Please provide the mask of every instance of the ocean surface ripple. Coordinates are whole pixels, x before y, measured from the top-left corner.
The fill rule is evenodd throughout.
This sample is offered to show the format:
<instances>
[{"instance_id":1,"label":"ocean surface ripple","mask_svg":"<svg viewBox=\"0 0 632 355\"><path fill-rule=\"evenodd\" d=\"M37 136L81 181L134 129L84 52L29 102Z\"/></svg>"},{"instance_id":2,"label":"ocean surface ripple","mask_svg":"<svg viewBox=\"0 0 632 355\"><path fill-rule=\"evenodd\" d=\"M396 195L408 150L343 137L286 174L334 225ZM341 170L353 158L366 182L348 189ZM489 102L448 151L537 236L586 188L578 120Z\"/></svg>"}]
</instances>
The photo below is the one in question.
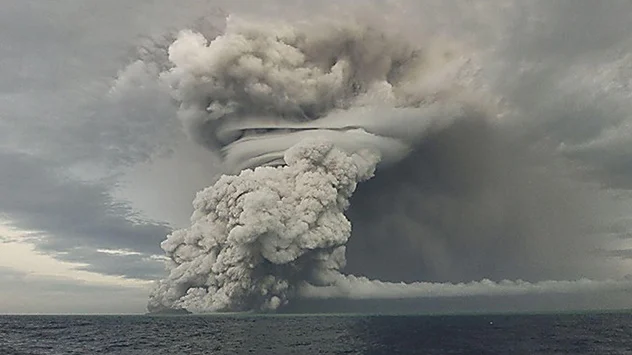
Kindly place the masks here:
<instances>
[{"instance_id":1,"label":"ocean surface ripple","mask_svg":"<svg viewBox=\"0 0 632 355\"><path fill-rule=\"evenodd\" d=\"M95 354L346 354L601 354L632 354L632 313L610 313L598 314L586 313L581 314L419 316L315 315L255 315L251 314L191 316L0 316L0 355Z\"/></svg>"}]
</instances>

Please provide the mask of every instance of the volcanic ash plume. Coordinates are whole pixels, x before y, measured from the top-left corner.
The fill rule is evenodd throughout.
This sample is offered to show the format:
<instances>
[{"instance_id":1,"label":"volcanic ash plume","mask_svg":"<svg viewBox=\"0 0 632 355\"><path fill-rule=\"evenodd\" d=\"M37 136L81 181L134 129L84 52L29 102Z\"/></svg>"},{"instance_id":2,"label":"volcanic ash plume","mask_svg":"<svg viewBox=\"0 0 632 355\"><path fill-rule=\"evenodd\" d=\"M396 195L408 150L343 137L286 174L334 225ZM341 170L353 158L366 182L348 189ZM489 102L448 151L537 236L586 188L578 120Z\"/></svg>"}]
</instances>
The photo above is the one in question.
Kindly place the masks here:
<instances>
[{"instance_id":1,"label":"volcanic ash plume","mask_svg":"<svg viewBox=\"0 0 632 355\"><path fill-rule=\"evenodd\" d=\"M353 24L322 23L304 27L251 23L229 17L225 33L211 40L200 33L183 30L169 49L169 59L174 67L161 76L170 85L174 98L180 103L179 116L191 137L208 148L221 151L228 169L236 173L243 169L264 165L283 165L283 153L289 148L307 137L326 136L339 147L350 153L368 147L379 150L383 160L389 162L403 158L423 134L450 124L452 119L462 115L464 107L459 97L463 91L462 79L470 80L476 69L467 59L442 46L420 50L369 27Z\"/></svg>"},{"instance_id":2,"label":"volcanic ash plume","mask_svg":"<svg viewBox=\"0 0 632 355\"><path fill-rule=\"evenodd\" d=\"M358 182L371 177L378 159L377 155L366 152L347 155L326 141L308 140L288 150L284 156L286 167L262 167L241 172L238 176L224 176L213 186L199 193L194 202L195 210L190 228L173 233L161 246L173 261L173 267L169 276L152 295L150 309L165 307L201 311L258 309L263 310L274 309L286 303L300 280L318 280L319 275L337 271L345 265L345 245L351 233L351 226L343 213Z\"/></svg>"},{"instance_id":3,"label":"volcanic ash plume","mask_svg":"<svg viewBox=\"0 0 632 355\"><path fill-rule=\"evenodd\" d=\"M248 23L230 17L222 35L182 31L168 49L169 63L160 75L179 104L179 116L191 138L221 155L230 173L196 196L190 228L173 232L161 245L169 258L168 276L153 289L148 306L150 311L182 308L195 311L275 310L295 297L391 298L588 291L601 287L617 289L629 287L629 283L577 281L531 283L519 281L493 282L485 280L466 284L434 283L391 283L344 275L345 247L351 234L351 224L344 214L357 184L378 172L402 161L429 138L464 122L485 122L486 127L494 125L492 100L484 99L484 87L478 84L476 62L443 44L416 48L388 34L353 23L324 23L298 26ZM418 166L403 171L416 174ZM385 236L383 243L390 244L390 236Z\"/></svg>"},{"instance_id":4,"label":"volcanic ash plume","mask_svg":"<svg viewBox=\"0 0 632 355\"><path fill-rule=\"evenodd\" d=\"M286 303L304 284L325 285L345 264L345 245L351 233L351 225L343 213L358 182L370 178L379 162L394 162L405 156L424 135L441 129L466 113L466 108L456 97L456 81L468 61L443 51L423 53L370 28L355 25L314 27L265 26L229 19L225 33L211 40L198 33L184 30L169 48L169 59L174 67L162 74L180 104L179 115L187 130L194 139L213 150L220 150L228 169L239 174L235 176L223 175L215 185L199 193L195 201L191 228L174 232L161 245L171 260L169 276L156 287L150 298L149 309L180 308L196 311L274 309Z\"/></svg>"}]
</instances>

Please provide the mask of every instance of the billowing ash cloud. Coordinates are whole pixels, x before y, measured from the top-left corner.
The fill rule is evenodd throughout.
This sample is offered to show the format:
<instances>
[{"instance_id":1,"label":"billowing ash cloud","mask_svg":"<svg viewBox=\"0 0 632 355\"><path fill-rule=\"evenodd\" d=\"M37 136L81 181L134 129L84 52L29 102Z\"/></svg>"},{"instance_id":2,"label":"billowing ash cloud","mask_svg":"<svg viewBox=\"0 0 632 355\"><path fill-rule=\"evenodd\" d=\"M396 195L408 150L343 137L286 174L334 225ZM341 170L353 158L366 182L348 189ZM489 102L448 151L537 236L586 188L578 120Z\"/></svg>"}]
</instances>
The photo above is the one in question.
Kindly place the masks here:
<instances>
[{"instance_id":1,"label":"billowing ash cloud","mask_svg":"<svg viewBox=\"0 0 632 355\"><path fill-rule=\"evenodd\" d=\"M514 161L519 158L534 166L561 162L523 149L519 141L512 142L493 98L479 81L477 64L458 50L458 46L438 42L417 48L388 33L358 23L261 24L230 18L222 35L212 38L193 31L182 31L168 49L170 68L159 75L179 104L178 114L189 134L196 141L221 154L229 174L196 196L191 227L172 233L161 245L171 260L168 266L169 275L156 286L150 297L148 309L185 308L192 311L273 310L297 297L382 298L514 294L630 288L629 282L612 281L476 282L467 284L435 283L401 284L369 280L364 276L381 275L375 268L416 270L406 263L408 253L417 253L411 258L435 263L418 269L429 275L412 273L404 278L423 278L450 281L470 276L480 279L488 276L461 274L440 262L452 263L459 257L468 265L468 244L486 244L490 253L469 261L502 260L493 245L511 243L517 251L502 256L536 257L535 264L550 266L555 256L534 251L533 244L559 251L576 229L562 227L578 217L572 209L552 215L538 208L538 198L554 204L571 196L548 182L556 179L558 172L540 168L534 174ZM359 256L346 269L346 247L351 235L360 250L368 251L366 243L378 243L385 253L401 251L403 263L398 267L396 256L388 266ZM344 215L357 184L372 177L375 169L376 175L351 206L352 221L367 236L352 234L351 223ZM578 237L566 258L568 268L576 258L584 258L594 245ZM363 276L345 276L349 269Z\"/></svg>"},{"instance_id":2,"label":"billowing ash cloud","mask_svg":"<svg viewBox=\"0 0 632 355\"><path fill-rule=\"evenodd\" d=\"M405 156L422 135L449 124L453 118L465 115L466 108L459 97L464 89L460 81L471 80L476 69L466 58L439 46L420 49L414 48L370 27L354 24L323 23L301 26L259 24L229 18L225 33L213 39L206 38L200 33L184 30L169 48L169 59L174 67L162 76L172 89L173 96L180 104L179 115L193 139L212 149L220 149L229 168L235 172L256 166L282 164L283 151L307 137L325 135L347 151L354 151L369 146L379 150L383 159L393 161Z\"/></svg>"},{"instance_id":3,"label":"billowing ash cloud","mask_svg":"<svg viewBox=\"0 0 632 355\"><path fill-rule=\"evenodd\" d=\"M174 232L161 246L173 261L171 273L152 294L149 310L167 306L199 311L262 309L275 309L288 301L288 297L294 293L298 281L316 279L332 270L339 271L345 264L345 244L350 236L351 226L343 213L358 182L371 177L378 158L370 153L347 155L334 147L331 143L308 140L287 150L284 157L287 167L265 167L244 171L237 176L224 176L213 186L199 193L194 202L195 210L190 228Z\"/></svg>"}]
</instances>

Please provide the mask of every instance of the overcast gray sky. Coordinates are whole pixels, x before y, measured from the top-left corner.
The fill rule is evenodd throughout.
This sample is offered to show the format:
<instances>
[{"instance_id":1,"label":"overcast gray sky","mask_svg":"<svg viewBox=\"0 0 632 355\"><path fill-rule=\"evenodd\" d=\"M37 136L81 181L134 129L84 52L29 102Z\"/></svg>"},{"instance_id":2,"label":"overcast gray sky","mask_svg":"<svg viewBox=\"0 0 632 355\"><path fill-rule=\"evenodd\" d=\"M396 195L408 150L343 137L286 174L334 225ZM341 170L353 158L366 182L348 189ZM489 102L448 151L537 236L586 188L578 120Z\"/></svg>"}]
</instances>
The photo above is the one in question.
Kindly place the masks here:
<instances>
[{"instance_id":1,"label":"overcast gray sky","mask_svg":"<svg viewBox=\"0 0 632 355\"><path fill-rule=\"evenodd\" d=\"M326 1L273 1L264 3L243 1L109 0L2 0L0 12L0 223L0 313L130 313L143 313L149 283L162 275L160 243L171 229L186 225L195 192L210 184L220 171L216 158L187 139L176 120L175 106L159 88L141 76L133 83L116 83L123 69L144 55L139 49L173 35L174 31L199 24L199 19L221 7L227 13L272 17L299 18L336 12L334 6L370 16L384 16L384 24L395 23L412 38L417 30L438 37L453 37L485 59L483 70L494 90L503 94L505 102L517 112L529 112L532 119L516 121L523 133L520 138L549 144L583 171L581 179L597 186L612 201L605 210L610 218L606 234L610 241L607 262L618 262L617 277L632 273L632 203L632 54L631 4L626 1L475 1L368 1L361 3ZM134 90L112 91L117 86Z\"/></svg>"}]
</instances>

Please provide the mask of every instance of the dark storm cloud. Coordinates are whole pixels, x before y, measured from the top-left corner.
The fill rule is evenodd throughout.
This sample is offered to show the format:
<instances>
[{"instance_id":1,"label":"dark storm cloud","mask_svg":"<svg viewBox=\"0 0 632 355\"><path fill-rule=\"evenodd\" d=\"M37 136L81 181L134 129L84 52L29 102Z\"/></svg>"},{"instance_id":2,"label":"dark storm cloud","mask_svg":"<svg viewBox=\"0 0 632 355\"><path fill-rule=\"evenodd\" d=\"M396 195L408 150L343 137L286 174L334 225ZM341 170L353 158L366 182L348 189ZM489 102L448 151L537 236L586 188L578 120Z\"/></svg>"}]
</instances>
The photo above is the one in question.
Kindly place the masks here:
<instances>
[{"instance_id":1,"label":"dark storm cloud","mask_svg":"<svg viewBox=\"0 0 632 355\"><path fill-rule=\"evenodd\" d=\"M158 244L169 231L164 224L145 220L128 206L113 199L110 194L122 167L149 160L152 155L168 152L170 147L164 139L166 132L178 132L171 120L170 104L153 85L121 97L112 96L109 91L116 74L126 63L140 34L149 35L160 26L149 26L155 19L139 17L139 13L160 17L167 15L144 10L151 4L145 0L131 3L125 1L66 1L46 2L25 0L4 2L0 19L0 152L0 215L15 227L35 232L22 240L33 242L37 250L62 260L83 262L86 270L141 279L149 278L162 268L161 263L149 257L159 250ZM123 255L98 253L97 249L123 249L135 251L139 254Z\"/></svg>"},{"instance_id":2,"label":"dark storm cloud","mask_svg":"<svg viewBox=\"0 0 632 355\"><path fill-rule=\"evenodd\" d=\"M524 139L534 144L559 145L560 152L584 166L587 179L601 183L606 187L632 189L632 155L629 148L632 144L632 130L629 126L629 113L632 109L629 100L632 69L630 57L625 55L632 49L632 25L628 15L632 10L632 3L620 1L602 2L569 0L565 1L535 1L520 3L519 9L508 17L508 25L501 31L503 39L498 49L500 64L493 75L497 76L496 84L509 104L528 118L522 122L526 134Z\"/></svg>"},{"instance_id":3,"label":"dark storm cloud","mask_svg":"<svg viewBox=\"0 0 632 355\"><path fill-rule=\"evenodd\" d=\"M91 248L74 248L71 253L63 254L55 256L59 259L70 262L84 264L84 266L77 267L77 269L115 276L123 276L129 278L145 280L154 280L164 273L164 264L162 259L159 259L154 256L143 253L118 254L114 252L108 252L100 250L95 250Z\"/></svg>"},{"instance_id":4,"label":"dark storm cloud","mask_svg":"<svg viewBox=\"0 0 632 355\"><path fill-rule=\"evenodd\" d=\"M53 2L29 1L10 1L3 3L3 10L0 14L0 130L0 146L20 151L26 151L66 165L87 164L107 164L112 167L148 160L154 153L168 151L171 140L164 137L179 132L173 119L174 111L167 96L160 93L157 87L150 85L122 96L112 96L109 92L118 71L138 55L135 50L147 39L171 33L171 26L182 27L190 18L200 16L195 12L205 7L203 2L174 10L170 1L82 1L80 5L75 1L64 0Z\"/></svg>"},{"instance_id":5,"label":"dark storm cloud","mask_svg":"<svg viewBox=\"0 0 632 355\"><path fill-rule=\"evenodd\" d=\"M93 256L96 249L124 249L137 252L142 254L124 258L118 255L104 256L95 259L94 269L104 270L108 264L117 271L110 273L142 278L146 277L145 272L154 273L150 261L147 266L141 266L141 257L148 258L151 254L159 252L159 243L170 230L161 223L135 222L136 214L126 205L112 200L108 193L108 186L70 180L47 162L32 156L0 152L0 165L8 168L0 169L0 209L9 219L15 227L36 232L28 237L30 241L35 243L38 249L64 260L74 260L91 263L89 256Z\"/></svg>"}]
</instances>

